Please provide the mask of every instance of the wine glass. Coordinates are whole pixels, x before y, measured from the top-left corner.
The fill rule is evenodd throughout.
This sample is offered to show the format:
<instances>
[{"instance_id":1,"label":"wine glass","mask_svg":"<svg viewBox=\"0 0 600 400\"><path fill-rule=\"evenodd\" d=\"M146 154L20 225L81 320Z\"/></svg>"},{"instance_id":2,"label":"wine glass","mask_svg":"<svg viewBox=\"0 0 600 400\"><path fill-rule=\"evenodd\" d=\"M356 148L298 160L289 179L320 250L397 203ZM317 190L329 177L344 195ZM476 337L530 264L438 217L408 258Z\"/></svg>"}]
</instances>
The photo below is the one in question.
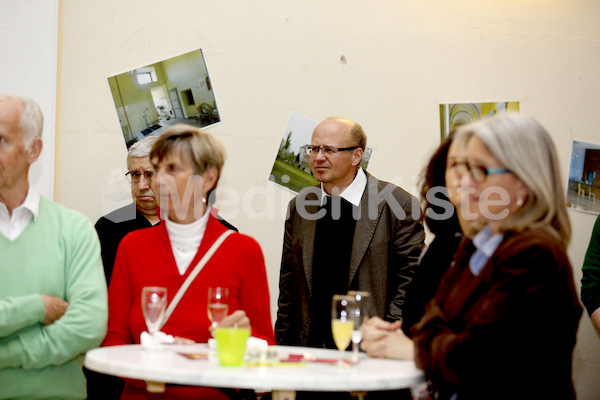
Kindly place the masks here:
<instances>
[{"instance_id":1,"label":"wine glass","mask_svg":"<svg viewBox=\"0 0 600 400\"><path fill-rule=\"evenodd\" d=\"M148 331L153 338L156 332L159 331L164 320L167 303L167 290L165 287L147 286L142 288L142 307L143 313L148 330Z\"/></svg>"},{"instance_id":2,"label":"wine glass","mask_svg":"<svg viewBox=\"0 0 600 400\"><path fill-rule=\"evenodd\" d=\"M208 291L208 295L207 310L209 319L211 322L211 326L213 329L217 327L219 322L221 322L228 314L228 301L229 293L228 288L218 287L209 287Z\"/></svg>"},{"instance_id":3,"label":"wine glass","mask_svg":"<svg viewBox=\"0 0 600 400\"><path fill-rule=\"evenodd\" d=\"M355 296L347 295L334 295L332 299L332 320L331 325L333 338L337 348L339 349L339 359L337 365L340 366L344 366L348 365L344 361L344 352L351 342L351 334L354 329L355 319L354 317L356 304Z\"/></svg>"},{"instance_id":4,"label":"wine glass","mask_svg":"<svg viewBox=\"0 0 600 400\"><path fill-rule=\"evenodd\" d=\"M351 336L352 344L352 362L358 362L359 344L363 338L360 330L360 326L368 317L368 310L370 306L370 296L369 292L363 291L349 291L347 295L353 296L356 302L356 306L354 312L354 328Z\"/></svg>"}]
</instances>

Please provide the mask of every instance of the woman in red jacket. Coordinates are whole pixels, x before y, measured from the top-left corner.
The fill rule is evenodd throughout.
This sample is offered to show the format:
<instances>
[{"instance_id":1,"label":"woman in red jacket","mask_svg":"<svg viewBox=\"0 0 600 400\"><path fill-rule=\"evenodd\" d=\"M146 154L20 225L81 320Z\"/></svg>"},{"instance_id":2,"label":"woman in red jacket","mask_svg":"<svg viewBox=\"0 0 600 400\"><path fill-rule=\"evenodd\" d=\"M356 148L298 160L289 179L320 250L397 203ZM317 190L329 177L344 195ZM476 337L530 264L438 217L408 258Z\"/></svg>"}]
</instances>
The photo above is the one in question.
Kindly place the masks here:
<instances>
[{"instance_id":1,"label":"woman in red jacket","mask_svg":"<svg viewBox=\"0 0 600 400\"><path fill-rule=\"evenodd\" d=\"M144 286L162 286L167 288L169 304L193 269L211 246L227 228L216 217L216 209L210 207L211 201L210 195L215 188L225 159L224 148L218 140L197 128L181 124L172 127L160 135L149 156L156 170L152 183L153 189L159 196L161 224L127 234L119 246L109 292L109 311L108 332L102 346L140 343L140 334L147 330L141 307L141 291ZM210 323L207 314L207 288L218 286L229 288L229 314L219 326L249 327L252 335L274 344L274 336L271 321L269 295L263 255L258 243L249 236L234 233L225 240L195 278L161 330L175 337L178 342L207 342L211 336ZM193 398L227 398L218 389L181 386L168 386L162 398L174 399ZM128 381L121 399L142 399L151 398L142 382Z\"/></svg>"}]
</instances>

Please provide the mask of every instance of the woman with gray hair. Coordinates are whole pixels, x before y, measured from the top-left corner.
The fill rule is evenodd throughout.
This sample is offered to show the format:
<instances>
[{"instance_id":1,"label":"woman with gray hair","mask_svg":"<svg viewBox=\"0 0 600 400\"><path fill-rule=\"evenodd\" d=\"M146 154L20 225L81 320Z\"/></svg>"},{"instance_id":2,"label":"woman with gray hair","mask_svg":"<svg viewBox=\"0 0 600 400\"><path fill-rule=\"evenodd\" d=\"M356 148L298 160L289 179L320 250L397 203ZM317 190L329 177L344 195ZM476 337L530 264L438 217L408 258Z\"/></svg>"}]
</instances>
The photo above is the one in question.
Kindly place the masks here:
<instances>
[{"instance_id":1,"label":"woman with gray hair","mask_svg":"<svg viewBox=\"0 0 600 400\"><path fill-rule=\"evenodd\" d=\"M463 202L469 202L466 216L482 227L473 239L464 239L456 253L453 266L444 276L435 297L427 306L425 315L411 331L415 343L417 364L441 391L441 398L476 399L518 399L547 398L574 399L575 395L571 378L572 356L578 325L582 310L577 298L570 264L566 252L570 237L570 229L556 152L550 136L539 123L528 117L510 115L490 118L458 129L456 137L466 136L467 142L464 161L455 163L455 168L465 182Z\"/></svg>"},{"instance_id":2,"label":"woman with gray hair","mask_svg":"<svg viewBox=\"0 0 600 400\"><path fill-rule=\"evenodd\" d=\"M274 344L274 336L270 313L269 293L263 255L258 243L251 237L228 230L218 219L216 210L211 205L211 194L217 185L225 159L225 151L222 144L213 136L195 127L181 124L168 129L159 136L150 153L150 159L154 167L153 190L157 195L162 223L151 228L135 231L124 238L119 247L109 291L109 310L108 333L102 345L106 346L140 343L140 336L146 329L141 303L142 288L146 286L162 286L167 288L168 304L177 304L161 329L163 333L174 336L176 343L207 342L211 335L211 325L207 313L207 296L209 287L223 287L229 290L228 314L218 326L236 326L250 329L252 336L264 339L270 344ZM215 389L167 385L165 397L170 399L205 398L221 398L225 395ZM121 399L137 399L146 398L145 386L139 382L127 382ZM202 264L204 257L216 248L207 262ZM181 287L186 288L182 297L176 295ZM176 296L179 302L171 303ZM220 242L220 248L212 245Z\"/></svg>"}]
</instances>

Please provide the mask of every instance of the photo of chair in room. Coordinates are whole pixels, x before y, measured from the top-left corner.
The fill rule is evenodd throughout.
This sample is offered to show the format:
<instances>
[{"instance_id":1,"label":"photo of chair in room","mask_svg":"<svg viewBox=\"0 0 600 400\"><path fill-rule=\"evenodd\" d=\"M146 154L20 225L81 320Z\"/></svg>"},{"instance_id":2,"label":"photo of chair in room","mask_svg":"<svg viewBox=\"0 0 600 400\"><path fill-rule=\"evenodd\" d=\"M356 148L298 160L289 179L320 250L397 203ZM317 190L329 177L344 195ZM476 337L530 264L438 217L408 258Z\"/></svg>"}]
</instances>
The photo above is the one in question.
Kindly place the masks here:
<instances>
[{"instance_id":1,"label":"photo of chair in room","mask_svg":"<svg viewBox=\"0 0 600 400\"><path fill-rule=\"evenodd\" d=\"M567 203L570 208L580 211L600 214L600 144L573 140L571 160L567 193Z\"/></svg>"},{"instance_id":2,"label":"photo of chair in room","mask_svg":"<svg viewBox=\"0 0 600 400\"><path fill-rule=\"evenodd\" d=\"M130 70L124 73L109 77L108 81L127 148L148 136L155 136L171 126L180 123L201 127L212 125L221 120L202 50L198 49L194 51L148 65Z\"/></svg>"}]
</instances>

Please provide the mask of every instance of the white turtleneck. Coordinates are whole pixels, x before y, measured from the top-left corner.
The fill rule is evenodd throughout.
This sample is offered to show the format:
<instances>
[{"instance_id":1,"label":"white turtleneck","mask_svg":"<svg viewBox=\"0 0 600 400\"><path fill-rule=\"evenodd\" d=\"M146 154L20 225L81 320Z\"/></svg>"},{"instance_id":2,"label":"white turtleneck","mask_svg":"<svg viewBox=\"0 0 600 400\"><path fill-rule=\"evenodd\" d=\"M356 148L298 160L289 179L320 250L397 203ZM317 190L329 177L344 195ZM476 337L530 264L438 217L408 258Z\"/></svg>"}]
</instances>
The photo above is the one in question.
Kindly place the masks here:
<instances>
[{"instance_id":1,"label":"white turtleneck","mask_svg":"<svg viewBox=\"0 0 600 400\"><path fill-rule=\"evenodd\" d=\"M182 224L174 222L168 219L165 221L166 227L171 244L174 256L180 275L184 275L197 252L205 232L210 212L208 206L203 216L199 219L189 224Z\"/></svg>"}]
</instances>

